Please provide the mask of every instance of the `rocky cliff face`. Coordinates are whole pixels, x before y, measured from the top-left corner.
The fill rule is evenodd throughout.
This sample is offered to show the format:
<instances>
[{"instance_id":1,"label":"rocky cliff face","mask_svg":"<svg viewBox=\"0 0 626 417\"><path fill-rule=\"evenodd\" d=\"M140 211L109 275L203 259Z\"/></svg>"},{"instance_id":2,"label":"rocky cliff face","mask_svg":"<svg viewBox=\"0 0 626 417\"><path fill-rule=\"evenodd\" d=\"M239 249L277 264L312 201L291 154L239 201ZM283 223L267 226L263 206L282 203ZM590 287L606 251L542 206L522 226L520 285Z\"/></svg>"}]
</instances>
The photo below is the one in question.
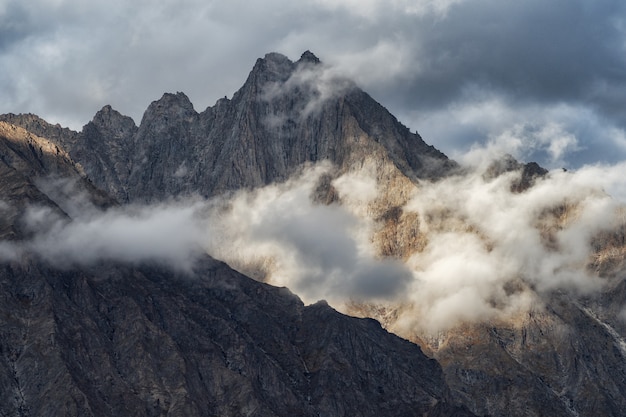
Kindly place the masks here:
<instances>
[{"instance_id":1,"label":"rocky cliff face","mask_svg":"<svg viewBox=\"0 0 626 417\"><path fill-rule=\"evenodd\" d=\"M0 239L14 240L24 238L27 231L19 216L30 206L42 205L50 208L62 216L66 216L64 203L69 192L86 192L92 194L93 202L99 207L107 207L115 203L104 193L95 188L86 177L81 167L75 163L65 151L48 139L34 135L23 128L4 122L0 122L0 214Z\"/></svg>"},{"instance_id":2,"label":"rocky cliff face","mask_svg":"<svg viewBox=\"0 0 626 417\"><path fill-rule=\"evenodd\" d=\"M106 264L94 268L58 270L26 258L1 266L0 273L2 292L0 331L0 410L4 416L102 416L125 415L148 416L349 416L471 416L469 412L454 406L440 367L416 346L384 331L376 321L344 317L323 303L305 307L290 291L257 283L208 258L197 264L194 276L178 276L160 268Z\"/></svg>"}]
</instances>

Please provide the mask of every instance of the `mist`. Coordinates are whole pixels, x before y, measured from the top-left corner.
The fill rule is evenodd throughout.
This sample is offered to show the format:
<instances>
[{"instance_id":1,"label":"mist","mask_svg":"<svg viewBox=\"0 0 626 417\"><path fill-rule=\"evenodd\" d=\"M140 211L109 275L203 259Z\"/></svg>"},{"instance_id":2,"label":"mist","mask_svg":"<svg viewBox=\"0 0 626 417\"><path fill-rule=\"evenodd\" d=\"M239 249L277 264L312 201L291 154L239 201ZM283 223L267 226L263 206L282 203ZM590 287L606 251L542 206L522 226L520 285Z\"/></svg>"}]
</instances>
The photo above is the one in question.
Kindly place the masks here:
<instances>
[{"instance_id":1,"label":"mist","mask_svg":"<svg viewBox=\"0 0 626 417\"><path fill-rule=\"evenodd\" d=\"M236 193L213 219L207 251L249 275L273 284L288 286L308 303L323 297L341 311L353 314L355 305L378 306L395 314L388 328L401 334L431 334L468 323L510 320L531 310L542 310L553 291L565 292L576 298L601 291L611 279L598 273L597 258L607 257L619 264L621 255L611 255L609 243L601 241L603 234L616 230L623 224L624 181L621 176L624 166L589 166L574 172L555 170L535 179L533 186L521 192L512 192L512 186L520 181L521 169L494 177L487 174L496 154L493 148L475 149L461 173L435 182L422 181L414 187L412 198L401 208L404 213L417 213L420 233L427 243L424 249L410 254L403 259L382 257L375 247L375 235L384 225L374 219L369 208L380 194L375 181L367 170L353 171L335 178L332 183L339 196L339 202L326 206L311 202L317 177L330 170L323 166L313 167L297 179L249 192Z\"/></svg>"},{"instance_id":2,"label":"mist","mask_svg":"<svg viewBox=\"0 0 626 417\"><path fill-rule=\"evenodd\" d=\"M134 264L154 262L181 272L191 272L198 257L205 253L203 243L205 239L206 217L201 214L207 203L196 199L175 200L160 204L145 206L134 205L103 210L92 205L84 193L77 192L67 195L55 202L65 210L64 212L55 207L34 205L28 206L18 220L29 237L25 240L0 242L0 260L11 261L19 260L23 255L35 256L55 267L62 268L90 265L104 261L110 261ZM60 186L68 190L68 182L55 179L46 182L47 186ZM63 194L58 190L57 196Z\"/></svg>"},{"instance_id":3,"label":"mist","mask_svg":"<svg viewBox=\"0 0 626 417\"><path fill-rule=\"evenodd\" d=\"M431 334L468 323L510 320L530 310L544 308L552 291L566 292L574 298L599 292L611 281L609 265L621 265L624 251L602 237L625 225L626 184L623 178L625 164L587 166L574 172L555 170L535 179L531 187L520 192L511 191L520 178L521 169L494 175L490 169L499 149L489 146L470 152L458 174L434 182L419 181L401 212L416 214L420 237L426 245L407 254L388 257L380 255L376 239L385 224L373 214L383 196L373 170L366 165L342 174L328 162L309 166L286 182L209 199L194 197L176 199L158 204L115 207L104 210L91 205L88 198L69 183L54 178L39 183L63 210L30 205L20 219L30 237L23 241L0 241L0 261L12 261L30 253L59 268L88 265L107 260L132 264L155 262L182 272L192 272L195 261L207 253L255 279L290 288L308 304L324 299L341 311L354 314L356 307L378 306L393 313L386 326L400 334ZM314 197L322 178L329 178L338 198L331 204L318 203Z\"/></svg>"},{"instance_id":4,"label":"mist","mask_svg":"<svg viewBox=\"0 0 626 417\"><path fill-rule=\"evenodd\" d=\"M282 184L271 185L251 192L238 192L220 209L214 209L211 217L207 249L210 254L247 274L275 285L286 286L297 293L306 302L314 302L323 298L337 305L349 299L392 299L400 296L412 278L409 269L399 260L379 258L369 237L375 225L371 219L360 217L338 204L325 205L312 201L312 196L321 176L333 170L329 164L321 164L305 170L301 175ZM369 201L376 192L370 189L374 184L344 175L335 180L340 190L347 188Z\"/></svg>"}]
</instances>

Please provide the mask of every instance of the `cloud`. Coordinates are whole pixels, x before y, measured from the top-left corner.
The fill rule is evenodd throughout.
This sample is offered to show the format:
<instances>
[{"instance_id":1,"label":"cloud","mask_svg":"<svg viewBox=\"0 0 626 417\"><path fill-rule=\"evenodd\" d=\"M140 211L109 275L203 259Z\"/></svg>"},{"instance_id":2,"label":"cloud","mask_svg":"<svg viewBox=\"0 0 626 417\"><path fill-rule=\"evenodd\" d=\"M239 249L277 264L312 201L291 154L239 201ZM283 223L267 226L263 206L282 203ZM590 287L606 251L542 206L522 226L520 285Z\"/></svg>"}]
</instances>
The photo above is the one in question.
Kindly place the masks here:
<instances>
[{"instance_id":1,"label":"cloud","mask_svg":"<svg viewBox=\"0 0 626 417\"><path fill-rule=\"evenodd\" d=\"M340 174L328 162L306 167L288 181L207 200L195 198L152 204L97 209L69 182L53 178L39 183L64 211L35 206L29 207L20 219L32 236L23 242L0 242L0 260L9 261L30 253L59 268L113 261L136 264L154 261L181 271L192 271L196 257L206 253L259 280L288 287L307 302L326 299L337 308L349 312L354 303L385 306L386 311L394 311L387 325L399 334L435 333L466 322L507 320L531 309L542 309L552 291L569 292L573 297L601 290L610 278L599 276L591 267L598 250L609 250L600 257L621 256L619 251L613 254L606 233L624 226L623 213L626 200L626 182L623 178L624 164L587 166L575 171L552 170L545 178L536 179L534 186L516 194L510 189L522 173L511 170L496 177L485 175L495 154L494 149L474 150L474 166L467 165L461 173L434 182L422 181L412 189L413 196L399 211L406 214L417 213L415 226L425 244L402 258L382 258L375 243L377 233L388 223L374 215L382 193L370 166ZM329 206L314 201L320 187L332 187L338 198ZM410 242L395 242L402 247Z\"/></svg>"},{"instance_id":2,"label":"cloud","mask_svg":"<svg viewBox=\"0 0 626 417\"><path fill-rule=\"evenodd\" d=\"M135 263L153 261L182 270L191 270L194 261L202 252L202 243L204 235L197 225L202 223L198 217L199 206L185 204L181 205L175 204L146 207L128 208L121 210L111 209L97 216L93 216L88 219L75 219L69 222L57 222L47 227L47 231L42 234L38 234L24 246L50 263L63 267L74 265L88 265L103 261L113 261ZM36 230L40 230L39 223Z\"/></svg>"},{"instance_id":3,"label":"cloud","mask_svg":"<svg viewBox=\"0 0 626 417\"><path fill-rule=\"evenodd\" d=\"M584 106L561 103L553 106L546 106L535 103L520 104L510 100L505 100L495 94L487 94L465 99L450 106L445 110L420 115L416 112L405 117L415 119L421 127L420 132L433 138L432 144L447 151L449 156L462 161L472 154L472 148L482 149L486 148L512 154L521 161L534 161L547 168L579 168L585 165L597 163L612 164L618 163L626 158L625 131L592 109Z\"/></svg>"},{"instance_id":4,"label":"cloud","mask_svg":"<svg viewBox=\"0 0 626 417\"><path fill-rule=\"evenodd\" d=\"M579 150L578 141L575 135L564 130L561 124L552 121L540 126L530 124L524 125L516 125L489 140L483 148L476 145L465 154L458 158L466 162L478 159L484 160L484 152L491 154L492 158L507 153L520 160L535 160L537 156L543 162L548 162L550 167L561 166L565 164L563 158L567 153Z\"/></svg>"},{"instance_id":5,"label":"cloud","mask_svg":"<svg viewBox=\"0 0 626 417\"><path fill-rule=\"evenodd\" d=\"M425 16L444 17L449 9L455 5L461 3L466 0L365 0L367 1L350 0L339 2L328 0L316 0L315 3L325 8L334 12L341 11L348 14L371 21L376 21L382 14L389 13L390 9L395 14L424 17Z\"/></svg>"},{"instance_id":6,"label":"cloud","mask_svg":"<svg viewBox=\"0 0 626 417\"><path fill-rule=\"evenodd\" d=\"M555 290L586 294L600 290L606 282L589 268L595 249L591 243L604 232L616 229L620 223L619 211L624 202L624 179L618 179L624 167L620 165L587 167L575 172L551 171L546 178L537 180L535 185L522 193L511 193L511 185L519 176L520 172L510 172L493 179L483 175L486 164L482 162L475 170L434 183L423 182L404 210L419 213L421 232L427 236L428 243L424 251L413 254L407 263L415 273L415 279L397 325L400 331L416 330L430 332L451 328L465 321L483 321L508 319L531 308L539 308L550 298L544 296ZM606 193L609 189L616 192L613 197Z\"/></svg>"},{"instance_id":7,"label":"cloud","mask_svg":"<svg viewBox=\"0 0 626 417\"><path fill-rule=\"evenodd\" d=\"M55 178L39 181L43 188L63 211L46 206L29 205L16 221L21 225L27 237L18 241L0 241L0 260L16 260L25 255L34 256L58 268L92 265L102 262L110 261L137 264L152 262L181 271L190 273L197 258L205 253L204 246L206 239L206 202L199 199L178 200L151 205L118 206L103 210L94 206L85 193L80 191L72 181Z\"/></svg>"},{"instance_id":8,"label":"cloud","mask_svg":"<svg viewBox=\"0 0 626 417\"><path fill-rule=\"evenodd\" d=\"M383 299L397 297L411 278L410 271L398 260L378 259L369 239L369 234L373 225L366 219L359 218L346 209L334 204L329 206L312 202L311 197L321 176L331 169L326 163L304 170L302 175L283 184L271 185L252 192L239 192L223 205L216 206L209 230L210 241L207 248L210 254L229 263L237 269L276 285L287 286L309 303L322 298L339 303L352 298ZM372 199L372 190L367 186L372 183L363 177L355 180L354 176L336 179L340 190L349 183L359 184L358 188L353 188L348 198L360 198L355 193L363 189L363 200Z\"/></svg>"}]
</instances>

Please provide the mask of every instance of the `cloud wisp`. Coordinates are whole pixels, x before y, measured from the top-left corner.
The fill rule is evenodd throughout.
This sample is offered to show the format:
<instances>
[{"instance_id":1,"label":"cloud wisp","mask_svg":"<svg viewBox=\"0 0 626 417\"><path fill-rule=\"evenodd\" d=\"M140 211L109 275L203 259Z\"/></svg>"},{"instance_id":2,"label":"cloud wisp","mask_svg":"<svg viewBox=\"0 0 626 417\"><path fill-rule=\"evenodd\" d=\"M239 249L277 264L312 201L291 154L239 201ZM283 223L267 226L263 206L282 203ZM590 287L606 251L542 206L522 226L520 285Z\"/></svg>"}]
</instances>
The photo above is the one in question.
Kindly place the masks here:
<instances>
[{"instance_id":1,"label":"cloud wisp","mask_svg":"<svg viewBox=\"0 0 626 417\"><path fill-rule=\"evenodd\" d=\"M16 261L25 255L33 255L58 268L80 267L108 261L136 264L152 262L183 272L191 272L195 261L204 251L206 220L202 213L205 207L205 202L195 199L182 200L148 206L136 206L114 207L103 211L90 204L88 198L82 193L65 193L72 188L67 181L56 179L47 182L47 188L50 192L55 186L67 188L58 192L57 196L64 195L57 202L71 217L47 206L34 205L28 206L17 221L27 237L23 240L0 241L0 261Z\"/></svg>"},{"instance_id":2,"label":"cloud wisp","mask_svg":"<svg viewBox=\"0 0 626 417\"><path fill-rule=\"evenodd\" d=\"M155 262L178 270L191 271L194 261L202 252L203 232L198 227L202 222L199 212L201 207L195 203L181 202L154 206L113 209L84 218L78 218L68 221L58 219L44 229L44 233L36 233L35 237L22 248L35 253L45 260L60 267L68 267L74 265L87 265L102 261L113 261L131 263ZM30 225L34 224L34 218L49 217L46 209L31 208L26 214ZM42 230L38 221L36 230Z\"/></svg>"}]
</instances>

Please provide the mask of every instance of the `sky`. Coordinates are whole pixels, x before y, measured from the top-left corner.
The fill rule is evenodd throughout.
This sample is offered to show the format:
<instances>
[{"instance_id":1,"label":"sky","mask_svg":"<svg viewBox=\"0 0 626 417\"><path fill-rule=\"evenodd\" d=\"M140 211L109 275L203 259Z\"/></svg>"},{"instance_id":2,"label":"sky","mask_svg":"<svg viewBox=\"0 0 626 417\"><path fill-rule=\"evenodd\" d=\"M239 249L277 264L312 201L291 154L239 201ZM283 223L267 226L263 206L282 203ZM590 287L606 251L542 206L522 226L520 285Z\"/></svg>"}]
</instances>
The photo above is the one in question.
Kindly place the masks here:
<instances>
[{"instance_id":1,"label":"sky","mask_svg":"<svg viewBox=\"0 0 626 417\"><path fill-rule=\"evenodd\" d=\"M614 164L626 159L626 9L624 0L358 0L298 0L226 0L106 0L0 0L0 113L34 113L53 123L79 130L107 103L139 124L145 108L165 92L185 92L200 112L224 96L230 97L243 84L256 59L275 50L295 61L307 49L341 74L350 77L413 131L418 131L426 141L456 159L479 147L507 152L524 161L536 160L546 167L576 169L588 164Z\"/></svg>"}]
</instances>

